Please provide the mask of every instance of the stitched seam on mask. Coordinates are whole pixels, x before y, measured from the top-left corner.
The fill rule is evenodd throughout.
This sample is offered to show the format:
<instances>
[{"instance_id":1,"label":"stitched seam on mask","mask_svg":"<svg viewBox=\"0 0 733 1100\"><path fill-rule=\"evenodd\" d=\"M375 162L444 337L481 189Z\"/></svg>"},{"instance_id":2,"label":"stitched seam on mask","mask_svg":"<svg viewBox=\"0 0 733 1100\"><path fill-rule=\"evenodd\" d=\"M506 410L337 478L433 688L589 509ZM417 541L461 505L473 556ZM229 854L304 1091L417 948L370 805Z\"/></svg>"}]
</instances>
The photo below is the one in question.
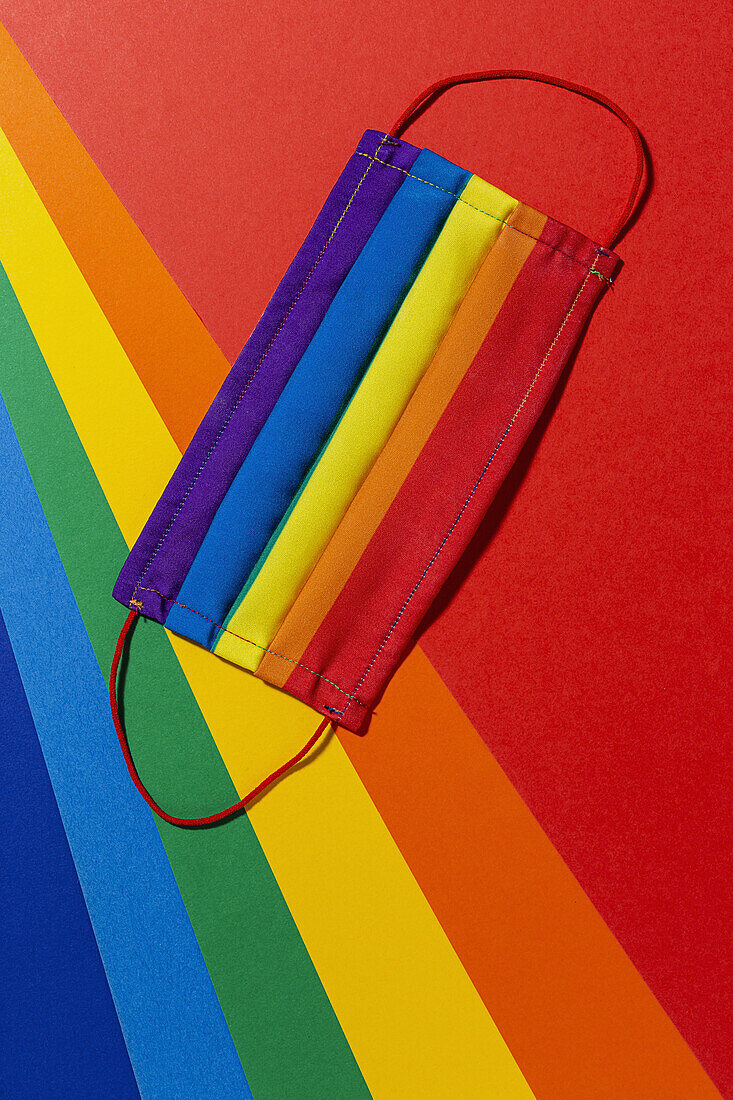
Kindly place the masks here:
<instances>
[{"instance_id":1,"label":"stitched seam on mask","mask_svg":"<svg viewBox=\"0 0 733 1100\"><path fill-rule=\"evenodd\" d=\"M146 576L161 549L199 478L260 368L280 334L302 293L321 260L325 252L343 221L353 201L377 158L370 158L370 163L354 190L333 229L283 318L270 342L249 377L244 388L233 405L215 439L179 504L169 524L136 583L131 597L134 598L142 581ZM398 144L386 134L377 146L377 151L385 144ZM389 163L378 160L381 165Z\"/></svg>"},{"instance_id":2,"label":"stitched seam on mask","mask_svg":"<svg viewBox=\"0 0 733 1100\"><path fill-rule=\"evenodd\" d=\"M397 166L381 160L361 151L357 151L357 154L368 159L392 168L417 181L444 192L465 205L489 217L515 231L569 258L601 279L613 285L612 279L596 269L580 260L572 254L528 233L507 221L483 209L478 207L445 188L419 177L408 171Z\"/></svg>"},{"instance_id":3,"label":"stitched seam on mask","mask_svg":"<svg viewBox=\"0 0 733 1100\"><path fill-rule=\"evenodd\" d=\"M171 599L156 589L140 585L139 590L155 593L162 599L181 607L199 616L218 628L245 643L253 646L264 652L302 668L315 677L325 681L350 700L367 709L367 705L359 700L355 695L351 695L332 680L305 665L301 662L278 653L251 640L245 638L200 612L176 600ZM343 715L344 711L336 711L331 708L327 708L337 715Z\"/></svg>"},{"instance_id":4,"label":"stitched seam on mask","mask_svg":"<svg viewBox=\"0 0 733 1100\"><path fill-rule=\"evenodd\" d=\"M402 618L413 597L432 568L464 514L510 431L525 405L583 292L593 271L589 269L571 305L522 398L485 465L444 538L405 601L383 640L370 661L355 688L350 700L356 696ZM350 701L338 717L343 717L350 708Z\"/></svg>"}]
</instances>

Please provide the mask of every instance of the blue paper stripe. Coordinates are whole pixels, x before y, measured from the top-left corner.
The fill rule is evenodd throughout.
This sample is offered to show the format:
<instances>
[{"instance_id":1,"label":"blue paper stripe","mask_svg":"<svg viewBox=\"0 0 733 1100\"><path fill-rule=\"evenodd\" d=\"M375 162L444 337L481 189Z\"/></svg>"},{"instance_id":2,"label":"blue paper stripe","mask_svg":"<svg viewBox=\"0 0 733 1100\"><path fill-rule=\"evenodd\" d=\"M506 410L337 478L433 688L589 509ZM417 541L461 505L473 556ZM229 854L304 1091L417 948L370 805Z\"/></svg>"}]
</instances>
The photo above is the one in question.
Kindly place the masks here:
<instances>
[{"instance_id":1,"label":"blue paper stripe","mask_svg":"<svg viewBox=\"0 0 733 1100\"><path fill-rule=\"evenodd\" d=\"M2 801L0 805L0 919L2 930L3 981L0 985L0 1092L6 1097L61 1096L111 1096L124 1100L139 1097L134 1075L28 705L4 621L0 613L0 772L2 776Z\"/></svg>"},{"instance_id":2,"label":"blue paper stripe","mask_svg":"<svg viewBox=\"0 0 733 1100\"><path fill-rule=\"evenodd\" d=\"M31 711L140 1091L144 1097L249 1098L251 1094L153 818L129 782L110 717L107 690L5 408L0 400L0 602Z\"/></svg>"},{"instance_id":3,"label":"blue paper stripe","mask_svg":"<svg viewBox=\"0 0 733 1100\"><path fill-rule=\"evenodd\" d=\"M427 150L422 150L411 170L420 180L407 177L382 216L343 283L238 472L214 518L167 619L165 625L211 648L217 635L216 623L223 624L249 576L378 346L471 173ZM192 616L179 605L187 605L201 614ZM425 187L424 180L434 183L435 187Z\"/></svg>"}]
</instances>

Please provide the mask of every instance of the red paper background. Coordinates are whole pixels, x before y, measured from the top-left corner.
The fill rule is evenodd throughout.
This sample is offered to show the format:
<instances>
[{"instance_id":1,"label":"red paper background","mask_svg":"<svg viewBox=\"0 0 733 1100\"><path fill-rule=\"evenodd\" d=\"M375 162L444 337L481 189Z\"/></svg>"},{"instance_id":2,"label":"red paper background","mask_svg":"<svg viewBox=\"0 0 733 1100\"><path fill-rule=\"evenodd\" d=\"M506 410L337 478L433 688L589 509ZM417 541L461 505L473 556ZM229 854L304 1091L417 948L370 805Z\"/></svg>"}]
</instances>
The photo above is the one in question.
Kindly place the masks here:
<instances>
[{"instance_id":1,"label":"red paper background","mask_svg":"<svg viewBox=\"0 0 733 1100\"><path fill-rule=\"evenodd\" d=\"M729 266L723 199L727 178L722 6L590 2L573 7L542 0L451 5L420 0L264 5L117 0L40 5L32 0L0 0L0 16L102 170L230 359L239 351L362 129L389 125L421 87L452 71L492 67L534 68L596 87L619 101L643 129L655 160L656 186L638 223L617 250L625 262L616 291L605 296L558 402L549 410L420 643L719 1087L733 1089L728 1047L725 882L730 863L730 806L723 760L729 635L725 615L730 573L726 440L727 386L725 273ZM632 171L631 144L622 127L600 109L554 89L509 83L454 91L442 99L408 134L531 204L597 238L612 224Z\"/></svg>"}]
</instances>

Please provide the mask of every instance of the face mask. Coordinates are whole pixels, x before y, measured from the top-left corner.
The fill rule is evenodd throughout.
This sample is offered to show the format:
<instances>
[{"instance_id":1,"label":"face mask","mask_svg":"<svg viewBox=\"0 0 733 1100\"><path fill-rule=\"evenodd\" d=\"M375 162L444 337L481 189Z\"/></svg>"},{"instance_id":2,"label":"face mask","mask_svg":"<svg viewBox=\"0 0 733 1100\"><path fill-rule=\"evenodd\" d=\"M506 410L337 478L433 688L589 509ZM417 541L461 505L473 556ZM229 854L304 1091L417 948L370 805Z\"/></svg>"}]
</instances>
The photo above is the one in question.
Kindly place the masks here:
<instances>
[{"instance_id":1,"label":"face mask","mask_svg":"<svg viewBox=\"0 0 733 1100\"><path fill-rule=\"evenodd\" d=\"M366 131L185 453L119 575L113 595L130 610L115 653L110 688L113 716L132 778L152 808L173 824L207 825L236 813L309 750L330 724L360 731L439 589L467 545L540 414L619 262L610 249L634 213L644 173L645 153L638 130L619 107L588 89L536 74L499 72L455 77L432 86L413 103L389 133ZM325 718L303 750L234 806L204 819L178 819L163 811L148 794L134 767L116 702L117 669L126 638L139 613L162 624L309 704ZM637 156L636 178L626 207L604 246L524 205L477 176L400 138L409 123L450 86L507 76L555 84L595 100L616 114L633 134Z\"/></svg>"}]
</instances>

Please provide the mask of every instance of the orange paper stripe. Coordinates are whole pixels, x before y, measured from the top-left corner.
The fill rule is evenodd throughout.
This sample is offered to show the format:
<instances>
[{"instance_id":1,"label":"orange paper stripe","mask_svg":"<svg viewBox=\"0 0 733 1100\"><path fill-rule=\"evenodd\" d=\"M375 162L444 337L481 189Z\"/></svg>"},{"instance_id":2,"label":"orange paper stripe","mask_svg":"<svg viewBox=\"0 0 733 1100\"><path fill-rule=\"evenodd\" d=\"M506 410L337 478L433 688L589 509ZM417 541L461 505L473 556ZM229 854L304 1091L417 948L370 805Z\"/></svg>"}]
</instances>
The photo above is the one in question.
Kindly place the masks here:
<instances>
[{"instance_id":1,"label":"orange paper stripe","mask_svg":"<svg viewBox=\"0 0 733 1100\"><path fill-rule=\"evenodd\" d=\"M0 24L0 94L2 127L123 347L180 449L184 450L229 369L229 363L46 92L4 28Z\"/></svg>"},{"instance_id":2,"label":"orange paper stripe","mask_svg":"<svg viewBox=\"0 0 733 1100\"><path fill-rule=\"evenodd\" d=\"M479 349L486 334L545 225L547 217L519 203L508 223L529 237L503 229L469 289L443 341L394 430L276 635L271 649L299 660L350 576ZM293 668L266 653L256 675L282 688Z\"/></svg>"},{"instance_id":3,"label":"orange paper stripe","mask_svg":"<svg viewBox=\"0 0 733 1100\"><path fill-rule=\"evenodd\" d=\"M397 673L365 738L343 735L342 741L387 825L537 1095L546 1100L684 1097L688 1100L719 1096L705 1073L420 650L416 649ZM187 443L226 370L226 363L5 32L0 27L0 122L180 446Z\"/></svg>"},{"instance_id":4,"label":"orange paper stripe","mask_svg":"<svg viewBox=\"0 0 733 1100\"><path fill-rule=\"evenodd\" d=\"M720 1098L712 1082L453 697L418 646L396 671L365 737L345 735L342 742L453 945L484 1000L535 1095L543 1100L654 1100Z\"/></svg>"}]
</instances>

